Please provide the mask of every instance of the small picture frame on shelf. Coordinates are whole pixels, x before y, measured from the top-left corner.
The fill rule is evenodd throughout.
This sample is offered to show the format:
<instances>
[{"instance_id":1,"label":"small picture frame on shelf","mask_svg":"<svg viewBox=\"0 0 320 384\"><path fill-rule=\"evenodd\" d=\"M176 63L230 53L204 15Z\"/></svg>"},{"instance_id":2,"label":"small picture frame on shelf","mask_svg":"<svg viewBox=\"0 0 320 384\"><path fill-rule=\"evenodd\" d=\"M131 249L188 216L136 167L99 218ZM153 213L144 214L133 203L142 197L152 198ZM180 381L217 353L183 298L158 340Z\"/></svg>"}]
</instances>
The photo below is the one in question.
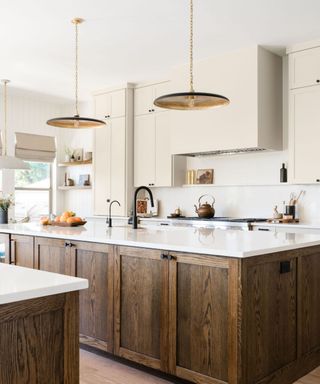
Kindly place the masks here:
<instances>
[{"instance_id":1,"label":"small picture frame on shelf","mask_svg":"<svg viewBox=\"0 0 320 384\"><path fill-rule=\"evenodd\" d=\"M82 186L90 186L90 175L88 174L84 174L79 176L79 185Z\"/></svg>"},{"instance_id":2,"label":"small picture frame on shelf","mask_svg":"<svg viewBox=\"0 0 320 384\"><path fill-rule=\"evenodd\" d=\"M197 170L196 183L199 184L213 184L214 170L212 169L199 169Z\"/></svg>"},{"instance_id":3,"label":"small picture frame on shelf","mask_svg":"<svg viewBox=\"0 0 320 384\"><path fill-rule=\"evenodd\" d=\"M74 150L74 153L75 161L79 162L83 161L83 148L78 148Z\"/></svg>"}]
</instances>

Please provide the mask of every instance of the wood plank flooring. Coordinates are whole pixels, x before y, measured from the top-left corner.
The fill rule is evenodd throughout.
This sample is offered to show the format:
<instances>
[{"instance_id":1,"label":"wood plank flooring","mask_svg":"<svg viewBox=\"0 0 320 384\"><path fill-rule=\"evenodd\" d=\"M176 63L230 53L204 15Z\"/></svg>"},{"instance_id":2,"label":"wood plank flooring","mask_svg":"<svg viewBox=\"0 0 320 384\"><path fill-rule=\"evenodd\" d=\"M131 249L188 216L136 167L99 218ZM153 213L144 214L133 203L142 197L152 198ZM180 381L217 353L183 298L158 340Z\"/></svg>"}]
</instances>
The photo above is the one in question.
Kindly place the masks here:
<instances>
[{"instance_id":1,"label":"wood plank flooring","mask_svg":"<svg viewBox=\"0 0 320 384\"><path fill-rule=\"evenodd\" d=\"M82 350L80 351L80 384L121 384L125 383L132 384L169 384L170 382L136 369L117 362L95 354ZM295 384L320 384L320 366L318 368L306 376L297 381Z\"/></svg>"}]
</instances>

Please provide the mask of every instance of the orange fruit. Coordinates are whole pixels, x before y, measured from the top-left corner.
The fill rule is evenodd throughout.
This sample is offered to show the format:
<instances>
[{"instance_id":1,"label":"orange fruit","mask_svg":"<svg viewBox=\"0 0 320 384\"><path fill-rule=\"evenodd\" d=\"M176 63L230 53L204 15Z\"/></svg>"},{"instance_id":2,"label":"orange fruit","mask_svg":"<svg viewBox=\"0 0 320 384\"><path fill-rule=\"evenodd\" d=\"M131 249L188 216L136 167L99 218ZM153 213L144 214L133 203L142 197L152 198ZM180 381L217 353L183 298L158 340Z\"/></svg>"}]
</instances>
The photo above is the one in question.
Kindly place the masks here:
<instances>
[{"instance_id":1,"label":"orange fruit","mask_svg":"<svg viewBox=\"0 0 320 384\"><path fill-rule=\"evenodd\" d=\"M82 219L79 217L70 217L68 218L67 219L67 223L77 223L82 222Z\"/></svg>"},{"instance_id":2,"label":"orange fruit","mask_svg":"<svg viewBox=\"0 0 320 384\"><path fill-rule=\"evenodd\" d=\"M56 222L60 222L61 216L56 216L55 221Z\"/></svg>"}]
</instances>

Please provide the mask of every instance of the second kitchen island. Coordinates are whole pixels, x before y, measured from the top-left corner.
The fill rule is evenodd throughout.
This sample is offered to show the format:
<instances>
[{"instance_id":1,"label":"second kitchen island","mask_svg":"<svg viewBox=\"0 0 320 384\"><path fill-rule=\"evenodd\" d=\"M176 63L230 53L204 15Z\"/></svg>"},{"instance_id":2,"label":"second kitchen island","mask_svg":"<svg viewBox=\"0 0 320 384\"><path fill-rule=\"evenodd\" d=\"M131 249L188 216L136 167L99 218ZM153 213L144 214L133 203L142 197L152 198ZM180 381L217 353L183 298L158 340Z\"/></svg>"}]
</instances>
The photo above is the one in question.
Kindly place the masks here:
<instances>
[{"instance_id":1,"label":"second kitchen island","mask_svg":"<svg viewBox=\"0 0 320 384\"><path fill-rule=\"evenodd\" d=\"M228 231L197 228L143 228L136 230L126 227L108 229L100 223L88 223L85 228L52 228L33 225L1 225L0 231L7 246L7 262L28 264L34 268L78 276L89 280L89 289L80 293L80 342L127 359L197 383L264 384L290 384L320 364L320 236L316 235L285 233Z\"/></svg>"}]
</instances>

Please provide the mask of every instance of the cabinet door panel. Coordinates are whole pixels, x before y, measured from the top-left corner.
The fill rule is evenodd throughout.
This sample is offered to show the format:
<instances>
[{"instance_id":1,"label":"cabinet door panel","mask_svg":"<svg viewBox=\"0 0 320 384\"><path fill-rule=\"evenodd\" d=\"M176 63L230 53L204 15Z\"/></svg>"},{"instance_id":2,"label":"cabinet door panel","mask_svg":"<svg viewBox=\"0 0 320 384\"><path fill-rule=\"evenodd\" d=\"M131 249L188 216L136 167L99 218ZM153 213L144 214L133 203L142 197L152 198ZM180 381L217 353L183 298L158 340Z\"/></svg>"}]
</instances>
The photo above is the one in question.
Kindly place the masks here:
<instances>
[{"instance_id":1,"label":"cabinet door panel","mask_svg":"<svg viewBox=\"0 0 320 384\"><path fill-rule=\"evenodd\" d=\"M170 112L164 112L166 113L157 114L155 117L155 157L156 155L155 164L155 186L159 187L172 186L172 181L171 179L172 175L172 161L171 157L170 136L171 127L170 124Z\"/></svg>"},{"instance_id":2,"label":"cabinet door panel","mask_svg":"<svg viewBox=\"0 0 320 384\"><path fill-rule=\"evenodd\" d=\"M296 359L297 353L297 318L296 314L297 300L296 271L296 259L290 259L291 269L290 273L280 273L280 262L271 262L249 267L247 272L246 287L246 328L251 336L247 341L247 354L246 358L247 374L248 383L254 383L274 372Z\"/></svg>"},{"instance_id":3,"label":"cabinet door panel","mask_svg":"<svg viewBox=\"0 0 320 384\"><path fill-rule=\"evenodd\" d=\"M290 89L316 85L318 84L317 80L320 80L320 48L312 49L294 53L290 57Z\"/></svg>"},{"instance_id":4,"label":"cabinet door panel","mask_svg":"<svg viewBox=\"0 0 320 384\"><path fill-rule=\"evenodd\" d=\"M111 173L110 164L111 134L111 129L109 121L107 126L102 128L96 129L94 133L94 147L95 149L93 162L94 160L94 186L93 184L94 192L94 213L97 215L107 215L107 204L106 200L111 197L110 194L110 171Z\"/></svg>"},{"instance_id":5,"label":"cabinet door panel","mask_svg":"<svg viewBox=\"0 0 320 384\"><path fill-rule=\"evenodd\" d=\"M12 262L10 252L10 235L8 234L0 234L0 246L1 251L0 262L4 262L8 264Z\"/></svg>"},{"instance_id":6,"label":"cabinet door panel","mask_svg":"<svg viewBox=\"0 0 320 384\"><path fill-rule=\"evenodd\" d=\"M319 129L320 125L320 112L319 108L320 102L320 90L317 86L312 89L305 89L294 91L291 97L291 127L293 135L294 151L294 181L299 182L316 182L317 179L320 179L320 154L319 147L320 133Z\"/></svg>"},{"instance_id":7,"label":"cabinet door panel","mask_svg":"<svg viewBox=\"0 0 320 384\"><path fill-rule=\"evenodd\" d=\"M11 235L10 248L10 262L18 266L30 268L34 268L34 238L31 236Z\"/></svg>"},{"instance_id":8,"label":"cabinet door panel","mask_svg":"<svg viewBox=\"0 0 320 384\"><path fill-rule=\"evenodd\" d=\"M115 275L115 353L118 355L157 369L161 368L163 337L166 333L166 329L167 325L162 317L165 310L166 302L166 286L164 277L167 271L167 262L160 259L160 252L152 250L133 249L124 247L120 247L119 253L116 258Z\"/></svg>"},{"instance_id":9,"label":"cabinet door panel","mask_svg":"<svg viewBox=\"0 0 320 384\"><path fill-rule=\"evenodd\" d=\"M119 118L117 119L113 119L111 123L111 140L110 140L112 144L110 148L110 196L111 200L115 199L119 201L121 205L120 207L116 204L113 205L112 210L112 214L122 216L126 214L125 208L126 206L125 195L126 197L126 176L126 131L125 118Z\"/></svg>"},{"instance_id":10,"label":"cabinet door panel","mask_svg":"<svg viewBox=\"0 0 320 384\"><path fill-rule=\"evenodd\" d=\"M228 382L228 268L193 264L186 261L180 262L178 256L176 270L176 287L177 291L176 316L177 353L176 358L177 374L185 379L192 379L189 372L195 372L194 377L206 377L209 383L211 378Z\"/></svg>"},{"instance_id":11,"label":"cabinet door panel","mask_svg":"<svg viewBox=\"0 0 320 384\"><path fill-rule=\"evenodd\" d=\"M45 271L75 276L75 266L72 260L71 252L70 247L65 247L65 242L62 240L51 239L45 238L35 238L35 268Z\"/></svg>"},{"instance_id":12,"label":"cabinet door panel","mask_svg":"<svg viewBox=\"0 0 320 384\"><path fill-rule=\"evenodd\" d=\"M155 185L155 118L153 114L149 115L139 116L135 118L134 133L134 185L137 187L143 185Z\"/></svg>"},{"instance_id":13,"label":"cabinet door panel","mask_svg":"<svg viewBox=\"0 0 320 384\"><path fill-rule=\"evenodd\" d=\"M320 255L318 254L306 255L302 256L299 260L299 274L300 288L299 286L300 296L299 304L300 306L299 311L301 322L300 326L301 332L301 352L303 355L313 351L320 347L320 276Z\"/></svg>"},{"instance_id":14,"label":"cabinet door panel","mask_svg":"<svg viewBox=\"0 0 320 384\"><path fill-rule=\"evenodd\" d=\"M149 110L153 108L153 87L151 86L148 86L144 87L138 88L134 90L134 115L136 116L150 113Z\"/></svg>"},{"instance_id":15,"label":"cabinet door panel","mask_svg":"<svg viewBox=\"0 0 320 384\"><path fill-rule=\"evenodd\" d=\"M80 307L80 326L81 342L105 350L109 352L113 352L113 256L112 247L100 244L76 243L75 251L76 253L76 276L89 280L89 288L85 290L80 291L79 299Z\"/></svg>"},{"instance_id":16,"label":"cabinet door panel","mask_svg":"<svg viewBox=\"0 0 320 384\"><path fill-rule=\"evenodd\" d=\"M116 91L111 93L111 118L116 118L125 116L126 106L126 93L125 89L121 89L123 90Z\"/></svg>"},{"instance_id":17,"label":"cabinet door panel","mask_svg":"<svg viewBox=\"0 0 320 384\"><path fill-rule=\"evenodd\" d=\"M108 116L111 115L112 109L111 111L112 106L111 101L111 93L105 93L107 94L103 94L95 96L94 101L95 99L95 114L96 118L103 120Z\"/></svg>"}]
</instances>

